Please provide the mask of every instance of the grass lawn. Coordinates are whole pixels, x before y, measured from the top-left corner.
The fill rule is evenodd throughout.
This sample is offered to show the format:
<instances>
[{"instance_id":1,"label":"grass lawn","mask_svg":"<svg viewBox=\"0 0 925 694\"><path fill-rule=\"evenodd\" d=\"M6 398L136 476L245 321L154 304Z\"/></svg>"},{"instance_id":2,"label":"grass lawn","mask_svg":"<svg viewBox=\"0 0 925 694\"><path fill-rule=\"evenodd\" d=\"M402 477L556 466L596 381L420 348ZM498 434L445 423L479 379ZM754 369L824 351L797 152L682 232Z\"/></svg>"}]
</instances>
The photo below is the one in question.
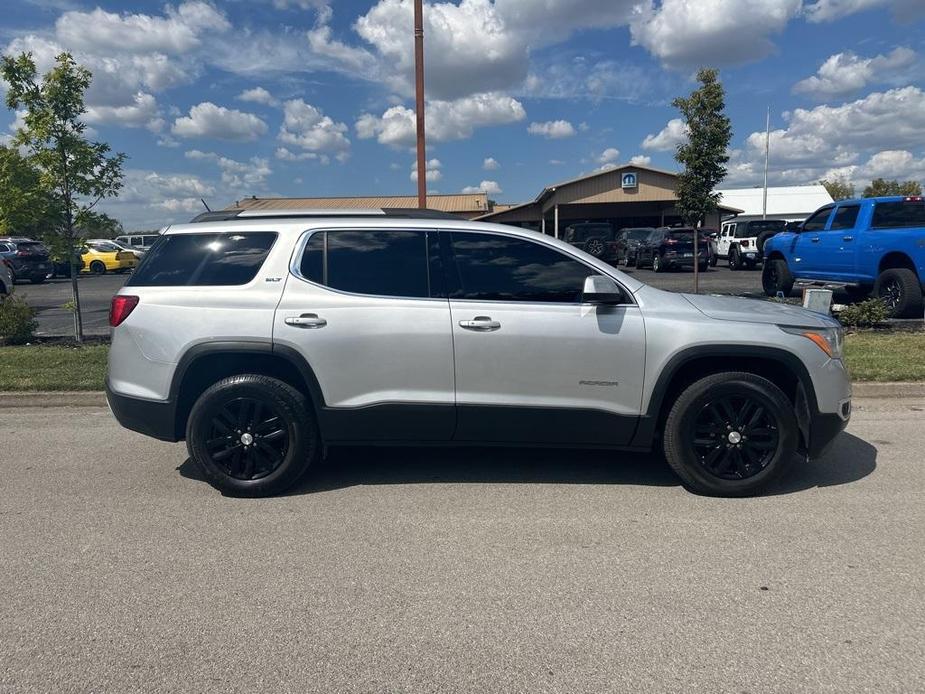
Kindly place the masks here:
<instances>
[{"instance_id":1,"label":"grass lawn","mask_svg":"<svg viewBox=\"0 0 925 694\"><path fill-rule=\"evenodd\" d=\"M108 345L90 345L82 347L54 345L0 347L0 391L42 391L103 390ZM847 335L845 349L845 358L852 377L856 381L925 381L925 333L896 333L860 332Z\"/></svg>"},{"instance_id":2,"label":"grass lawn","mask_svg":"<svg viewBox=\"0 0 925 694\"><path fill-rule=\"evenodd\" d=\"M81 347L55 345L1 346L0 349L0 391L76 391L85 390L98 391L103 389L109 345L89 345Z\"/></svg>"},{"instance_id":3,"label":"grass lawn","mask_svg":"<svg viewBox=\"0 0 925 694\"><path fill-rule=\"evenodd\" d=\"M859 332L847 335L845 345L845 360L854 381L925 381L925 332L899 332L893 333Z\"/></svg>"}]
</instances>

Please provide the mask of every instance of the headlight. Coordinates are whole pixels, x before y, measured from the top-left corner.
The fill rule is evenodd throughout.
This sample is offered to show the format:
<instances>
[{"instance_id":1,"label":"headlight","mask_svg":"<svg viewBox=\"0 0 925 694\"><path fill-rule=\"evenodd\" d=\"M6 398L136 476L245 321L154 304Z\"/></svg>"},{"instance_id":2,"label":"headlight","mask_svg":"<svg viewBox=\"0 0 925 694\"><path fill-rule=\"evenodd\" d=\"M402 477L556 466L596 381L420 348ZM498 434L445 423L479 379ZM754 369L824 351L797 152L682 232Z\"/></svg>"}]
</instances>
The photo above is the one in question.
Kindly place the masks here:
<instances>
[{"instance_id":1,"label":"headlight","mask_svg":"<svg viewBox=\"0 0 925 694\"><path fill-rule=\"evenodd\" d=\"M843 355L844 332L844 328L804 328L779 326L783 331L787 333L804 337L810 340L831 358L836 359L841 359Z\"/></svg>"}]
</instances>

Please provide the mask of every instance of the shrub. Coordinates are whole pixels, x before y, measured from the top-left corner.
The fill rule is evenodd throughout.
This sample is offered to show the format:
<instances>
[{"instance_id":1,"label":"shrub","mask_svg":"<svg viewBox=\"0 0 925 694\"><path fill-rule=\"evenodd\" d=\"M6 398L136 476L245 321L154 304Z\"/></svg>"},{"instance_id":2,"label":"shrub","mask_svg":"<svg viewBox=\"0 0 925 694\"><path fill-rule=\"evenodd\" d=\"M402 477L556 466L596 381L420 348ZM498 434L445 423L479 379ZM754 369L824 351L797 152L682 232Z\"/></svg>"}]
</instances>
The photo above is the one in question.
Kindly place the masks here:
<instances>
[{"instance_id":1,"label":"shrub","mask_svg":"<svg viewBox=\"0 0 925 694\"><path fill-rule=\"evenodd\" d=\"M24 299L12 294L4 299L0 300L0 339L10 344L17 344L29 341L33 336L38 324L35 319L36 313L35 309L28 305Z\"/></svg>"},{"instance_id":2,"label":"shrub","mask_svg":"<svg viewBox=\"0 0 925 694\"><path fill-rule=\"evenodd\" d=\"M845 307L838 315L839 320L845 327L872 327L884 321L889 315L889 310L885 303L878 298L873 298L851 305Z\"/></svg>"}]
</instances>

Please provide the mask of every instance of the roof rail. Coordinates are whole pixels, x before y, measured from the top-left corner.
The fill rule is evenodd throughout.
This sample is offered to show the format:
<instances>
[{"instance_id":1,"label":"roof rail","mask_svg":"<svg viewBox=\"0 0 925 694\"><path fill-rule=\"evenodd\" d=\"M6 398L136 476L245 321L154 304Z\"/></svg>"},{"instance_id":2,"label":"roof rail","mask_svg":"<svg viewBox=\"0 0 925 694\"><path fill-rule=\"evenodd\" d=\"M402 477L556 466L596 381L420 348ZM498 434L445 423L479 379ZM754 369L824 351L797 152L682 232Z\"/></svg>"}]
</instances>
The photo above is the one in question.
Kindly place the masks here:
<instances>
[{"instance_id":1,"label":"roof rail","mask_svg":"<svg viewBox=\"0 0 925 694\"><path fill-rule=\"evenodd\" d=\"M436 210L413 208L290 208L264 209L237 208L233 209L204 212L191 219L191 223L226 221L239 219L302 218L335 217L390 217L410 219L450 219L459 220L460 217L451 213Z\"/></svg>"}]
</instances>

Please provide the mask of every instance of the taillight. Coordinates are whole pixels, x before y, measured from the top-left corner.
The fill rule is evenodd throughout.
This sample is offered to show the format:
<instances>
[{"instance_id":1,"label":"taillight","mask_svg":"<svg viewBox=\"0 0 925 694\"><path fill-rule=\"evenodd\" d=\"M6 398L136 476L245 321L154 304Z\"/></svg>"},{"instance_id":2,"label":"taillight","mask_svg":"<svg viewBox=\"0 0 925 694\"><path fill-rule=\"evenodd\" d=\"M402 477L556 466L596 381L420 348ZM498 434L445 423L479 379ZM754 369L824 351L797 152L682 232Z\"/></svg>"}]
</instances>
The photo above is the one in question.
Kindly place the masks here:
<instances>
[{"instance_id":1,"label":"taillight","mask_svg":"<svg viewBox=\"0 0 925 694\"><path fill-rule=\"evenodd\" d=\"M742 240L741 242L741 246L747 248L749 245L749 241L747 240Z\"/></svg>"},{"instance_id":2,"label":"taillight","mask_svg":"<svg viewBox=\"0 0 925 694\"><path fill-rule=\"evenodd\" d=\"M903 200L906 202L922 202L923 198L920 196L908 196Z\"/></svg>"},{"instance_id":3,"label":"taillight","mask_svg":"<svg viewBox=\"0 0 925 694\"><path fill-rule=\"evenodd\" d=\"M116 295L112 298L109 316L109 323L111 327L115 327L121 324L132 312L139 302L139 297L130 295Z\"/></svg>"},{"instance_id":4,"label":"taillight","mask_svg":"<svg viewBox=\"0 0 925 694\"><path fill-rule=\"evenodd\" d=\"M665 242L666 245L673 245L678 243L678 240L674 239L666 239Z\"/></svg>"}]
</instances>

